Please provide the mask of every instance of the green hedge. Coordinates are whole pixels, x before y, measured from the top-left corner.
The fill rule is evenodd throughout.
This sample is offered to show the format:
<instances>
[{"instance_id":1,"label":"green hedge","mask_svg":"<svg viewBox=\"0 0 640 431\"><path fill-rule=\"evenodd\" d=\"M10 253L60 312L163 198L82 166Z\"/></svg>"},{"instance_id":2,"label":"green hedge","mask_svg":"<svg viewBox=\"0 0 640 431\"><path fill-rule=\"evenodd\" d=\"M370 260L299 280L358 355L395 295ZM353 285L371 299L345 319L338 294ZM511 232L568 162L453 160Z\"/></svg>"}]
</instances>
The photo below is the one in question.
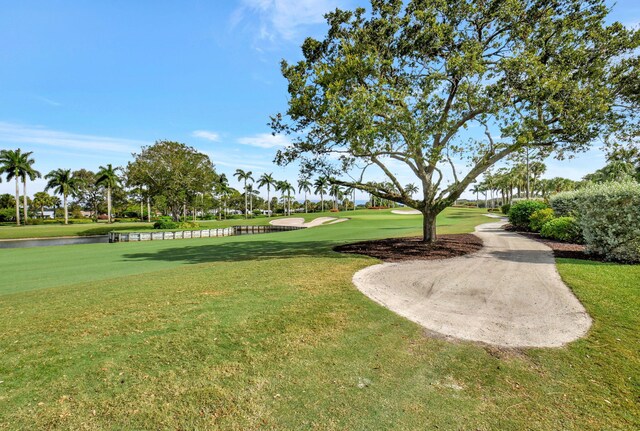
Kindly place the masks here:
<instances>
[{"instance_id":1,"label":"green hedge","mask_svg":"<svg viewBox=\"0 0 640 431\"><path fill-rule=\"evenodd\" d=\"M589 251L602 255L607 259L631 262L640 262L640 184L635 182L626 182L622 183L611 183L595 184L579 191L574 198L576 199L577 219Z\"/></svg>"},{"instance_id":2,"label":"green hedge","mask_svg":"<svg viewBox=\"0 0 640 431\"><path fill-rule=\"evenodd\" d=\"M518 229L529 230L530 226L530 218L533 213L537 211L548 207L546 204L540 201L530 200L524 200L513 203L510 208L508 214L509 222Z\"/></svg>"},{"instance_id":3,"label":"green hedge","mask_svg":"<svg viewBox=\"0 0 640 431\"><path fill-rule=\"evenodd\" d=\"M530 217L530 221L529 225L530 229L534 232L540 232L543 226L548 222L554 219L554 210L550 208L546 208L535 211Z\"/></svg>"},{"instance_id":4,"label":"green hedge","mask_svg":"<svg viewBox=\"0 0 640 431\"><path fill-rule=\"evenodd\" d=\"M567 191L569 192L564 192L551 196L549 200L550 205L557 217L576 217L578 214L578 198L580 191Z\"/></svg>"},{"instance_id":5,"label":"green hedge","mask_svg":"<svg viewBox=\"0 0 640 431\"><path fill-rule=\"evenodd\" d=\"M582 236L581 229L574 217L560 217L559 218L555 218L548 221L542 226L540 233L542 237L546 238L575 243L582 243Z\"/></svg>"}]
</instances>

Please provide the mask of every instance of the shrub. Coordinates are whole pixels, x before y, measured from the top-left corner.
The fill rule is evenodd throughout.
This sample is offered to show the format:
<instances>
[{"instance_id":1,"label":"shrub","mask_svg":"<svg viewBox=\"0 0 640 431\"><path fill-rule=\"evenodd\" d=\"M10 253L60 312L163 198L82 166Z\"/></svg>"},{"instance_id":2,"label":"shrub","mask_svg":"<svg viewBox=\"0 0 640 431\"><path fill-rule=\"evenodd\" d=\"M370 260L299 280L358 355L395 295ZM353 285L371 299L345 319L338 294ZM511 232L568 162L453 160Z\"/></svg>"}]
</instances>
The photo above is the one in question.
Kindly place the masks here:
<instances>
[{"instance_id":1,"label":"shrub","mask_svg":"<svg viewBox=\"0 0 640 431\"><path fill-rule=\"evenodd\" d=\"M198 223L197 222L189 221L183 221L178 224L178 228L183 229L196 229L200 227Z\"/></svg>"},{"instance_id":2,"label":"shrub","mask_svg":"<svg viewBox=\"0 0 640 431\"><path fill-rule=\"evenodd\" d=\"M640 262L640 184L635 182L625 182L621 183L611 183L595 184L576 192L577 209L579 214L577 219L589 251L602 255L607 259L631 262Z\"/></svg>"},{"instance_id":3,"label":"shrub","mask_svg":"<svg viewBox=\"0 0 640 431\"><path fill-rule=\"evenodd\" d=\"M535 211L547 208L546 204L540 201L530 200L523 200L515 203L511 206L508 215L510 223L518 229L529 230L530 218Z\"/></svg>"},{"instance_id":4,"label":"shrub","mask_svg":"<svg viewBox=\"0 0 640 431\"><path fill-rule=\"evenodd\" d=\"M93 223L93 220L89 218L70 218L68 221L69 224L89 224Z\"/></svg>"},{"instance_id":5,"label":"shrub","mask_svg":"<svg viewBox=\"0 0 640 431\"><path fill-rule=\"evenodd\" d=\"M6 222L15 221L15 209L11 208L2 208L4 209L0 209L0 222Z\"/></svg>"},{"instance_id":6,"label":"shrub","mask_svg":"<svg viewBox=\"0 0 640 431\"><path fill-rule=\"evenodd\" d=\"M557 217L566 217L564 216L576 217L578 214L578 198L580 191L568 191L570 192L565 192L554 195L549 199L550 206L553 208L554 212Z\"/></svg>"},{"instance_id":7,"label":"shrub","mask_svg":"<svg viewBox=\"0 0 640 431\"><path fill-rule=\"evenodd\" d=\"M511 205L510 203L506 203L501 206L501 212L504 214L508 214L511 207Z\"/></svg>"},{"instance_id":8,"label":"shrub","mask_svg":"<svg viewBox=\"0 0 640 431\"><path fill-rule=\"evenodd\" d=\"M154 229L176 229L180 226L175 222L170 219L169 220L163 219L159 219L161 220L156 221L153 226Z\"/></svg>"},{"instance_id":9,"label":"shrub","mask_svg":"<svg viewBox=\"0 0 640 431\"><path fill-rule=\"evenodd\" d=\"M530 217L530 221L529 228L534 232L540 232L543 226L549 221L555 218L554 215L554 210L550 208L546 208L539 210L535 211Z\"/></svg>"},{"instance_id":10,"label":"shrub","mask_svg":"<svg viewBox=\"0 0 640 431\"><path fill-rule=\"evenodd\" d=\"M545 238L553 239L567 242L580 243L582 242L582 236L580 227L574 217L560 217L558 218L553 218L545 223L542 227L540 231L541 236Z\"/></svg>"}]
</instances>

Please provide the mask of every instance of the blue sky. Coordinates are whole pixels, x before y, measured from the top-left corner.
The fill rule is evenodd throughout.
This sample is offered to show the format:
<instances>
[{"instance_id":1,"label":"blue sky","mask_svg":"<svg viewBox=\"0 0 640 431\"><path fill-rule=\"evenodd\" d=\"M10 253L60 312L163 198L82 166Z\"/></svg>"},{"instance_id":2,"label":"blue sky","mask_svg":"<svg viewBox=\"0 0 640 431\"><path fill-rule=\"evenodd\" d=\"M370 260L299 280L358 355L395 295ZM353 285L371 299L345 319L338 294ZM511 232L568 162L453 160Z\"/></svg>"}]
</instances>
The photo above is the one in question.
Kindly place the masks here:
<instances>
[{"instance_id":1,"label":"blue sky","mask_svg":"<svg viewBox=\"0 0 640 431\"><path fill-rule=\"evenodd\" d=\"M322 14L337 7L351 8L368 2L356 0L135 1L113 0L108 1L3 1L0 23L0 148L18 148L34 152L37 169L44 173L59 167L96 169L105 164L124 165L139 148L161 138L187 143L210 155L218 170L230 176L236 168L250 169L256 173L273 172L276 177L296 181L296 168L280 168L271 163L276 150L286 142L285 137L272 137L267 123L270 115L286 110L286 81L280 76L279 63L282 58L293 61L300 57L299 47L306 36L321 36L325 28ZM576 179L602 166L604 158L598 150L568 162L550 162L547 177L560 175ZM617 3L611 18L630 26L640 24L640 2L625 0ZM45 181L39 180L31 188L30 193L43 189ZM12 192L12 185L2 182L0 193Z\"/></svg>"}]
</instances>

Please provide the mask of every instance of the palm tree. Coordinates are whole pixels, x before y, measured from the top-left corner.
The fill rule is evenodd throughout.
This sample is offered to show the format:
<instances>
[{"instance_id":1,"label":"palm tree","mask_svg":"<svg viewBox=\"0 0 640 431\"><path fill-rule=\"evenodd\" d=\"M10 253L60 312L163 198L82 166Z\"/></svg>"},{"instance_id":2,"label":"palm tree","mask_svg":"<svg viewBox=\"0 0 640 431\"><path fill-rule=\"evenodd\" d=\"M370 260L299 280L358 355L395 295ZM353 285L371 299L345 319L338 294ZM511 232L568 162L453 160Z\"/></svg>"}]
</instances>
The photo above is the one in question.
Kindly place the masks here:
<instances>
[{"instance_id":1,"label":"palm tree","mask_svg":"<svg viewBox=\"0 0 640 431\"><path fill-rule=\"evenodd\" d=\"M218 219L221 220L223 212L225 212L225 218L226 216L226 197L230 190L228 183L228 178L227 180L226 174L222 173L219 176L214 186L214 190L215 194L219 197L221 205L218 212Z\"/></svg>"},{"instance_id":2,"label":"palm tree","mask_svg":"<svg viewBox=\"0 0 640 431\"><path fill-rule=\"evenodd\" d=\"M27 204L26 197L26 178L27 176L33 179L40 176L40 173L32 169L33 159L28 158L33 152L22 153L20 148L16 150L4 150L0 151L0 174L6 174L7 181L15 180L15 194L16 216L16 225L20 227L19 194L20 194L19 187L20 180L22 180L25 188L24 201L25 223L26 221Z\"/></svg>"},{"instance_id":3,"label":"palm tree","mask_svg":"<svg viewBox=\"0 0 640 431\"><path fill-rule=\"evenodd\" d=\"M288 181L279 181L277 185L277 189L282 193L282 198L284 202L285 206L282 210L286 211L286 215L291 215L291 192L295 192L295 189ZM286 195L286 201L285 198L285 193Z\"/></svg>"},{"instance_id":4,"label":"palm tree","mask_svg":"<svg viewBox=\"0 0 640 431\"><path fill-rule=\"evenodd\" d=\"M237 169L233 175L237 177L238 181L244 181L245 207L245 219L248 218L248 195L247 182L249 181L253 182L254 180L252 176L252 171L245 171L241 169Z\"/></svg>"},{"instance_id":5,"label":"palm tree","mask_svg":"<svg viewBox=\"0 0 640 431\"><path fill-rule=\"evenodd\" d=\"M263 173L258 180L257 184L259 188L265 187L266 185L267 191L268 216L271 216L270 197L270 193L271 187L277 187L277 181L273 178L272 173L266 174L268 173Z\"/></svg>"},{"instance_id":6,"label":"palm tree","mask_svg":"<svg viewBox=\"0 0 640 431\"><path fill-rule=\"evenodd\" d=\"M52 196L45 192L37 192L34 194L33 205L40 210L41 216L44 219L44 208L53 205L53 201Z\"/></svg>"},{"instance_id":7,"label":"palm tree","mask_svg":"<svg viewBox=\"0 0 640 431\"><path fill-rule=\"evenodd\" d=\"M324 177L319 177L319 178L315 180L313 184L315 188L314 191L315 194L319 194L321 198L321 210L323 213L324 209L324 195L327 191L327 187L329 183L327 179Z\"/></svg>"},{"instance_id":8,"label":"palm tree","mask_svg":"<svg viewBox=\"0 0 640 431\"><path fill-rule=\"evenodd\" d=\"M70 169L58 169L48 173L44 178L49 180L46 186L45 191L53 189L55 193L63 196L64 216L64 225L68 224L68 213L67 198L70 194L77 193L81 182L73 176Z\"/></svg>"},{"instance_id":9,"label":"palm tree","mask_svg":"<svg viewBox=\"0 0 640 431\"><path fill-rule=\"evenodd\" d=\"M331 184L330 189L330 193L333 197L334 206L334 210L338 210L338 201L342 192L340 185L333 183L335 184Z\"/></svg>"},{"instance_id":10,"label":"palm tree","mask_svg":"<svg viewBox=\"0 0 640 431\"><path fill-rule=\"evenodd\" d=\"M107 193L107 207L108 223L112 223L111 208L111 193L112 189L118 186L120 180L117 173L118 168L113 169L112 164L107 164L107 166L100 166L98 171L96 174L97 179L95 185L106 187Z\"/></svg>"},{"instance_id":11,"label":"palm tree","mask_svg":"<svg viewBox=\"0 0 640 431\"><path fill-rule=\"evenodd\" d=\"M305 213L308 213L307 193L311 193L311 189L312 183L305 177L298 179L298 191L299 193L304 192Z\"/></svg>"},{"instance_id":12,"label":"palm tree","mask_svg":"<svg viewBox=\"0 0 640 431\"><path fill-rule=\"evenodd\" d=\"M23 168L21 171L21 176L23 184L23 207L24 221L26 225L28 218L27 191L27 176L32 182L37 178L41 178L41 173L33 168L35 161L33 158L29 158L32 152L28 152L23 154Z\"/></svg>"},{"instance_id":13,"label":"palm tree","mask_svg":"<svg viewBox=\"0 0 640 431\"><path fill-rule=\"evenodd\" d=\"M414 183L410 183L406 185L404 189L405 191L408 195L412 195L418 192L419 190L419 189Z\"/></svg>"}]
</instances>

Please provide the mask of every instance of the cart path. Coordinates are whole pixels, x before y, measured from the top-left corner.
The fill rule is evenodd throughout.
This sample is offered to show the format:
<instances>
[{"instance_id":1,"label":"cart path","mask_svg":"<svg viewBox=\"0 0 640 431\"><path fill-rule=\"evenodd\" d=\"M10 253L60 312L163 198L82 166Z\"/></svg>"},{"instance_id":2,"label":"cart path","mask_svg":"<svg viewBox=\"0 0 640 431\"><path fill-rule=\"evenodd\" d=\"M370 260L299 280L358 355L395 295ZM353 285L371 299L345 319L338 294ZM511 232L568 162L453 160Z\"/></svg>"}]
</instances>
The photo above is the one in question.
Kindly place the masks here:
<instances>
[{"instance_id":1,"label":"cart path","mask_svg":"<svg viewBox=\"0 0 640 431\"><path fill-rule=\"evenodd\" d=\"M483 240L485 246L476 253L452 259L429 261L411 261L376 265L363 269L354 275L353 282L365 295L395 312L441 335L507 347L558 347L584 336L591 325L591 319L582 305L560 278L552 252L546 245L511 232L503 231L502 222L477 225L475 234Z\"/></svg>"}]
</instances>

